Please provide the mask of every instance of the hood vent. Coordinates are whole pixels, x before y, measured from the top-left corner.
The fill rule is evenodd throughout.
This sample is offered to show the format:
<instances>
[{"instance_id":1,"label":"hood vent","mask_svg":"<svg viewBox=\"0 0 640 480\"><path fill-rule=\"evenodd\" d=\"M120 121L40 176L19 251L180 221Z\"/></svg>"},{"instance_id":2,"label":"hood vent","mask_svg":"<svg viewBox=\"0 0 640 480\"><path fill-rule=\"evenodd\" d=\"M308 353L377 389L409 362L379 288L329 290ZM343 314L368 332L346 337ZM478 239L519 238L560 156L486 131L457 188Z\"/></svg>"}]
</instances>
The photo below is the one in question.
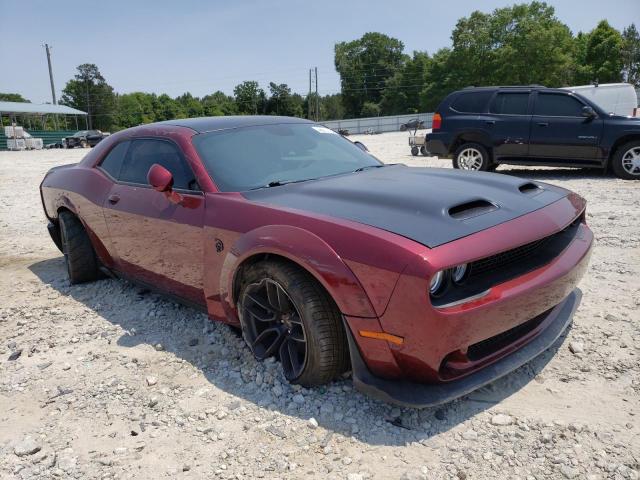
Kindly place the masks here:
<instances>
[{"instance_id":1,"label":"hood vent","mask_svg":"<svg viewBox=\"0 0 640 480\"><path fill-rule=\"evenodd\" d=\"M524 194L531 195L533 195L539 193L542 189L542 188L535 184L531 182L530 182L523 184L518 187L520 192Z\"/></svg>"},{"instance_id":2,"label":"hood vent","mask_svg":"<svg viewBox=\"0 0 640 480\"><path fill-rule=\"evenodd\" d=\"M488 213L498 209L497 206L486 200L480 199L461 204L448 209L449 216L455 219L462 220Z\"/></svg>"}]
</instances>

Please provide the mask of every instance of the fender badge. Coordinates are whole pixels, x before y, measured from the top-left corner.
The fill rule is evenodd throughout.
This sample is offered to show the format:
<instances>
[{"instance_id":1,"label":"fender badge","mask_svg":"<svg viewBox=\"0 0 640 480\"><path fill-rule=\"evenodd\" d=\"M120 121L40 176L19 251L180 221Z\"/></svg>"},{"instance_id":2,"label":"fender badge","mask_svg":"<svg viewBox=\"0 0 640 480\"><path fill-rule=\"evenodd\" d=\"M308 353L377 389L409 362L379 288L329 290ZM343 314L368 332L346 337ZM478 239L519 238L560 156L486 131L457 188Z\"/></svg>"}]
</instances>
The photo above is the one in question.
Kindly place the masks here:
<instances>
[{"instance_id":1,"label":"fender badge","mask_svg":"<svg viewBox=\"0 0 640 480\"><path fill-rule=\"evenodd\" d=\"M221 252L223 251L224 247L224 246L223 242L219 239L215 239L215 244L216 252L220 253Z\"/></svg>"}]
</instances>

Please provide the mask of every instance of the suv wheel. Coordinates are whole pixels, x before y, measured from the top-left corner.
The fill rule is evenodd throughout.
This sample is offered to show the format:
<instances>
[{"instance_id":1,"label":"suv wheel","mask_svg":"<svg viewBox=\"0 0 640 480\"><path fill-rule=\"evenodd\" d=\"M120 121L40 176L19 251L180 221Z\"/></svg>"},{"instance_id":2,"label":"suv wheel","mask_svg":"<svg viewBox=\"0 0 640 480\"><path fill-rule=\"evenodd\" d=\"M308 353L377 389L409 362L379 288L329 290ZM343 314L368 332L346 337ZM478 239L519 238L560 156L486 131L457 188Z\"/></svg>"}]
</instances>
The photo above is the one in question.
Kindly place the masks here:
<instances>
[{"instance_id":1,"label":"suv wheel","mask_svg":"<svg viewBox=\"0 0 640 480\"><path fill-rule=\"evenodd\" d=\"M640 141L634 140L623 145L617 149L612 158L612 168L616 176L622 179L633 180L640 180Z\"/></svg>"},{"instance_id":2,"label":"suv wheel","mask_svg":"<svg viewBox=\"0 0 640 480\"><path fill-rule=\"evenodd\" d=\"M481 171L487 171L491 164L488 153L485 147L476 143L464 143L455 150L453 157L453 167L457 169Z\"/></svg>"}]
</instances>

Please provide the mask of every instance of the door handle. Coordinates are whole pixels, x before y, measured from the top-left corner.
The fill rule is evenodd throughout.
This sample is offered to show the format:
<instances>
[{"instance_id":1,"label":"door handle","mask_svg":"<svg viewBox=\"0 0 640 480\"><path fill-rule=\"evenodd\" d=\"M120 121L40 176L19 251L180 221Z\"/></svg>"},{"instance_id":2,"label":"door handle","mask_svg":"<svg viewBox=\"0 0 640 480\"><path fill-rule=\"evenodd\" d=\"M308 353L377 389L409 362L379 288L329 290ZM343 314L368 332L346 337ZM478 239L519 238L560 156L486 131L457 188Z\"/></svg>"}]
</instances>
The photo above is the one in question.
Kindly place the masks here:
<instances>
[{"instance_id":1,"label":"door handle","mask_svg":"<svg viewBox=\"0 0 640 480\"><path fill-rule=\"evenodd\" d=\"M113 204L117 204L119 202L120 198L117 194L113 194L108 197L108 199L109 203Z\"/></svg>"},{"instance_id":2,"label":"door handle","mask_svg":"<svg viewBox=\"0 0 640 480\"><path fill-rule=\"evenodd\" d=\"M546 122L538 122L537 125L543 127L547 127L549 124Z\"/></svg>"}]
</instances>

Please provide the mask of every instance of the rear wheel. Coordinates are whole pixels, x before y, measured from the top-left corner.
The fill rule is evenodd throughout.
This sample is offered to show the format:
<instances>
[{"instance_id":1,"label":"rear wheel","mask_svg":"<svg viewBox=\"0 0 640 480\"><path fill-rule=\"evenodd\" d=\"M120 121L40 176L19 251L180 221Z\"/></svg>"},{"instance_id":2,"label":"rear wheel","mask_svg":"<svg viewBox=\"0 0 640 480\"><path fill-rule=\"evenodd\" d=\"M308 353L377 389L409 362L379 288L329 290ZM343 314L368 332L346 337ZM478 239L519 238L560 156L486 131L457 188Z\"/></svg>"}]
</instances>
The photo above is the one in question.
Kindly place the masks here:
<instances>
[{"instance_id":1,"label":"rear wheel","mask_svg":"<svg viewBox=\"0 0 640 480\"><path fill-rule=\"evenodd\" d=\"M489 154L485 147L477 143L464 143L455 150L453 157L453 167L457 169L481 171L487 171L491 164Z\"/></svg>"},{"instance_id":2,"label":"rear wheel","mask_svg":"<svg viewBox=\"0 0 640 480\"><path fill-rule=\"evenodd\" d=\"M62 211L59 216L59 220L62 249L65 258L69 279L72 284L82 283L99 279L102 275L99 269L99 264L89 237L82 224L76 216L67 211Z\"/></svg>"},{"instance_id":3,"label":"rear wheel","mask_svg":"<svg viewBox=\"0 0 640 480\"><path fill-rule=\"evenodd\" d=\"M348 367L348 346L339 311L330 297L313 277L293 264L281 261L265 261L254 265L245 270L238 303L243 337L256 358L261 361L273 355L280 360L284 374L288 381L306 386L314 386L328 383Z\"/></svg>"},{"instance_id":4,"label":"rear wheel","mask_svg":"<svg viewBox=\"0 0 640 480\"><path fill-rule=\"evenodd\" d=\"M623 145L617 149L612 158L612 168L616 176L622 179L633 180L640 180L640 141L634 140Z\"/></svg>"}]
</instances>

